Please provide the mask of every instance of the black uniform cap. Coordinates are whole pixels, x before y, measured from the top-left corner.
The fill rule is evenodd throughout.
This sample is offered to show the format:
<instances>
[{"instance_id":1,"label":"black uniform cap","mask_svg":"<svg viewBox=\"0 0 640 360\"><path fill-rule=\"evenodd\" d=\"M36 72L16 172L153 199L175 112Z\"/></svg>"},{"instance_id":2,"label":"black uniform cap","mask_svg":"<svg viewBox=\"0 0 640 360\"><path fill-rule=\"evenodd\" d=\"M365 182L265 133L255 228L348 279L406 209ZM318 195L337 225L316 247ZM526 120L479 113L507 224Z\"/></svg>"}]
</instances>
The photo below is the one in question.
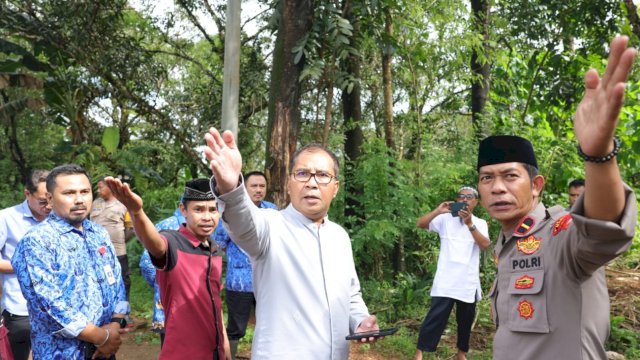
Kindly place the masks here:
<instances>
[{"instance_id":1,"label":"black uniform cap","mask_svg":"<svg viewBox=\"0 0 640 360\"><path fill-rule=\"evenodd\" d=\"M215 200L215 198L212 191L211 191L209 179L203 178L198 179L194 179L186 182L182 201L193 200Z\"/></svg>"},{"instance_id":2,"label":"black uniform cap","mask_svg":"<svg viewBox=\"0 0 640 360\"><path fill-rule=\"evenodd\" d=\"M495 136L490 136L481 141L479 147L477 165L477 171L483 166L511 162L518 162L528 164L538 168L537 162L531 142L521 137L509 135L497 135Z\"/></svg>"}]
</instances>

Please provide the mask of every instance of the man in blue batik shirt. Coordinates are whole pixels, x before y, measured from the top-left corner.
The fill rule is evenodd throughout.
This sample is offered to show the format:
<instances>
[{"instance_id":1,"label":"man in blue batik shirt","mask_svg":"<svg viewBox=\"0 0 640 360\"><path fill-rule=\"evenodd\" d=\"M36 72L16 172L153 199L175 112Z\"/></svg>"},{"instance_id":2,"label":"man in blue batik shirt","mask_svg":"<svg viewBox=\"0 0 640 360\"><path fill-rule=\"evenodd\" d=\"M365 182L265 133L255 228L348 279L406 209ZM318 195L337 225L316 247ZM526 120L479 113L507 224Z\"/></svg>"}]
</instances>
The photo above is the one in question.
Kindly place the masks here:
<instances>
[{"instance_id":1,"label":"man in blue batik shirt","mask_svg":"<svg viewBox=\"0 0 640 360\"><path fill-rule=\"evenodd\" d=\"M226 291L226 300L228 317L227 328L227 334L229 339L232 359L235 359L239 340L244 337L252 308L256 305L253 291L251 262L246 253L231 240L222 226L221 220L216 233L216 240L222 248L226 248L227 258L227 268L225 285ZM278 209L276 205L263 199L266 197L267 182L264 173L257 171L247 173L244 177L247 192L255 205L260 208Z\"/></svg>"},{"instance_id":2,"label":"man in blue batik shirt","mask_svg":"<svg viewBox=\"0 0 640 360\"><path fill-rule=\"evenodd\" d=\"M68 164L54 168L47 177L47 198L52 209L48 218L31 229L18 244L12 259L12 264L22 291L27 300L32 330L32 350L34 359L83 359L87 356L113 358L121 345L120 331L126 324L123 320L128 308L120 266L106 229L86 219L93 201L90 180L85 170L78 165Z\"/></svg>"}]
</instances>

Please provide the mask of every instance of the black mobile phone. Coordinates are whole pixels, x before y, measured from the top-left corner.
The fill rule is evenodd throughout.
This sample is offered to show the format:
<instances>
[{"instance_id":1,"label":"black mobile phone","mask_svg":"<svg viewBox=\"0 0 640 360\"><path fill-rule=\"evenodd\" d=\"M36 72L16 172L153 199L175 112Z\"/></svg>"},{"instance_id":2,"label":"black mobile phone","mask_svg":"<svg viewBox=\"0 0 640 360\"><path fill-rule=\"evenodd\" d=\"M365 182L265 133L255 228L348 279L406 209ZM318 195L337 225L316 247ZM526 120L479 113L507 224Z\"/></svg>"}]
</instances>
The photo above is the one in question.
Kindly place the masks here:
<instances>
[{"instance_id":1,"label":"black mobile phone","mask_svg":"<svg viewBox=\"0 0 640 360\"><path fill-rule=\"evenodd\" d=\"M346 340L359 340L364 338L368 338L372 337L377 338L392 335L398 331L398 329L396 328L390 328L386 329L383 329L365 332L354 333L347 336L346 335Z\"/></svg>"},{"instance_id":2,"label":"black mobile phone","mask_svg":"<svg viewBox=\"0 0 640 360\"><path fill-rule=\"evenodd\" d=\"M452 216L454 217L458 217L459 215L459 211L467 208L467 203L465 202L454 202L449 204L449 207L451 211Z\"/></svg>"}]
</instances>

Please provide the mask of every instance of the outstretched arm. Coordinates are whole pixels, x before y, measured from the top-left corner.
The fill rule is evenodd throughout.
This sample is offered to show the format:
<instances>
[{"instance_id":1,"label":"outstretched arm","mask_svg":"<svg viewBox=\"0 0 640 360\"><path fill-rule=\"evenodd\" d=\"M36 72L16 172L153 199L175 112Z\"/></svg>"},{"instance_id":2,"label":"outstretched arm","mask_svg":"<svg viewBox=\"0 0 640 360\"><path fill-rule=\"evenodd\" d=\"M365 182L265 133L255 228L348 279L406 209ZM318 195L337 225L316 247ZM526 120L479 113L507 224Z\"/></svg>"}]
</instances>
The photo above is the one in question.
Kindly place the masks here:
<instances>
[{"instance_id":1,"label":"outstretched arm","mask_svg":"<svg viewBox=\"0 0 640 360\"><path fill-rule=\"evenodd\" d=\"M610 53L607 66L604 75L600 79L596 69L591 69L585 75L585 94L577 109L574 122L574 131L580 147L586 155L594 157L603 157L610 153L614 147L613 138L624 98L625 82L629 75L637 50L628 47L629 39L625 36L613 38L610 47ZM588 218L618 222L622 213L625 205L625 196L622 181L615 156L612 160L603 163L585 162L586 183L584 197L584 215Z\"/></svg>"},{"instance_id":2,"label":"outstretched arm","mask_svg":"<svg viewBox=\"0 0 640 360\"><path fill-rule=\"evenodd\" d=\"M417 227L427 229L429 228L429 225L434 218L441 214L449 212L450 214L449 204L452 202L443 202L436 208L430 212L422 216L417 220L416 225Z\"/></svg>"},{"instance_id":3,"label":"outstretched arm","mask_svg":"<svg viewBox=\"0 0 640 360\"><path fill-rule=\"evenodd\" d=\"M211 169L216 180L216 189L213 189L219 194L225 194L237 188L242 166L241 155L237 146L232 132L226 131L221 135L216 128L211 128L207 134L205 134L205 138L207 145L204 150L206 156L210 163Z\"/></svg>"},{"instance_id":4,"label":"outstretched arm","mask_svg":"<svg viewBox=\"0 0 640 360\"><path fill-rule=\"evenodd\" d=\"M167 248L166 242L164 241L154 225L144 212L142 199L136 194L132 192L128 184L122 182L118 179L111 177L106 177L104 180L110 189L116 199L127 207L132 219L134 229L137 236L153 258L160 259L164 259L166 254Z\"/></svg>"}]
</instances>

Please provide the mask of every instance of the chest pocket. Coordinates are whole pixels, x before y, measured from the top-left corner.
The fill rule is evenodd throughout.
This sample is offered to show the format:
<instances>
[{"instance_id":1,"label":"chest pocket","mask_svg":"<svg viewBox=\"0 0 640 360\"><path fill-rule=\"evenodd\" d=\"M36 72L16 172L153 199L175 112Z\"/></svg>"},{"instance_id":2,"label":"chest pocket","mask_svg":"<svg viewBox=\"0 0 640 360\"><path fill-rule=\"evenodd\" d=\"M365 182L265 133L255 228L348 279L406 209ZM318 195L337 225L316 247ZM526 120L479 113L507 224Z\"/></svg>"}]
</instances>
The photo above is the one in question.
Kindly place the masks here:
<instances>
[{"instance_id":1,"label":"chest pocket","mask_svg":"<svg viewBox=\"0 0 640 360\"><path fill-rule=\"evenodd\" d=\"M546 294L542 291L544 282L544 269L525 271L510 274L510 279L508 291L509 297L509 317L507 327L512 331L518 332L539 333L549 333L549 326Z\"/></svg>"}]
</instances>

